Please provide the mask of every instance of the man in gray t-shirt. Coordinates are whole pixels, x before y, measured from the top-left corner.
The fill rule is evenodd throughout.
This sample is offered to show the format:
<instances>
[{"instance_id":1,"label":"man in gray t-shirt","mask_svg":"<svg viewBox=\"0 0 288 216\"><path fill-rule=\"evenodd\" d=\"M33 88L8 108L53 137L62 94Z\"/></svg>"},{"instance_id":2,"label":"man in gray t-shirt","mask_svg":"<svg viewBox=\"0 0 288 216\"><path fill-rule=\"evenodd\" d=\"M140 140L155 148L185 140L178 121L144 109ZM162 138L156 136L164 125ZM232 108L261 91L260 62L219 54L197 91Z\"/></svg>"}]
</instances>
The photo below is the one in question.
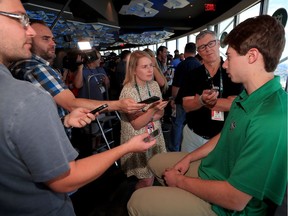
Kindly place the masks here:
<instances>
[{"instance_id":1,"label":"man in gray t-shirt","mask_svg":"<svg viewBox=\"0 0 288 216\"><path fill-rule=\"evenodd\" d=\"M27 82L20 82L14 79L9 71L2 65L0 65L0 88L1 96L0 115L0 138L1 142L0 149L1 154L0 165L1 174L0 183L0 215L23 215L27 214L32 215L42 215L54 212L57 215L74 215L72 205L65 193L58 193L51 190L43 183L52 179L69 171L69 162L74 160L78 154L74 149L65 135L64 129L57 114L57 110L52 98L45 92ZM50 209L53 205L54 209ZM1 94L5 93L5 96Z\"/></svg>"}]
</instances>

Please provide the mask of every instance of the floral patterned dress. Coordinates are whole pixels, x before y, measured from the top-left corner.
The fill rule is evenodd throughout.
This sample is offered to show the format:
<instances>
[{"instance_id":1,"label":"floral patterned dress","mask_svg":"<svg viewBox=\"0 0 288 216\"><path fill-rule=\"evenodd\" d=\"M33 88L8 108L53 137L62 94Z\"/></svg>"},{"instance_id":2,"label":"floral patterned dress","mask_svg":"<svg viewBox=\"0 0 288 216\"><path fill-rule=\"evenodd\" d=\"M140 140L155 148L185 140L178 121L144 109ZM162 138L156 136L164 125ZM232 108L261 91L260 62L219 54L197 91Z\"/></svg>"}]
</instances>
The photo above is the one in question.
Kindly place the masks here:
<instances>
[{"instance_id":1,"label":"floral patterned dress","mask_svg":"<svg viewBox=\"0 0 288 216\"><path fill-rule=\"evenodd\" d=\"M129 153L125 155L121 158L121 166L122 170L126 173L127 177L135 175L138 179L149 178L153 177L152 172L148 169L147 164L148 160L154 155L160 153L166 152L165 142L163 134L161 128L161 121L157 120L153 122L154 126L154 129L160 129L160 134L157 138L157 143L152 147L145 152L137 153ZM162 98L161 92L158 83L154 81L147 82L147 85L142 86L138 86L138 91L135 84L136 83L129 83L124 86L120 94L120 98L131 98L136 101L140 101L148 98L152 96L157 96ZM121 143L124 143L136 135L142 134L147 131L147 126L144 127L139 130L135 130L129 121L126 115L122 113L121 116ZM150 105L146 105L148 106L143 109L147 109Z\"/></svg>"}]
</instances>

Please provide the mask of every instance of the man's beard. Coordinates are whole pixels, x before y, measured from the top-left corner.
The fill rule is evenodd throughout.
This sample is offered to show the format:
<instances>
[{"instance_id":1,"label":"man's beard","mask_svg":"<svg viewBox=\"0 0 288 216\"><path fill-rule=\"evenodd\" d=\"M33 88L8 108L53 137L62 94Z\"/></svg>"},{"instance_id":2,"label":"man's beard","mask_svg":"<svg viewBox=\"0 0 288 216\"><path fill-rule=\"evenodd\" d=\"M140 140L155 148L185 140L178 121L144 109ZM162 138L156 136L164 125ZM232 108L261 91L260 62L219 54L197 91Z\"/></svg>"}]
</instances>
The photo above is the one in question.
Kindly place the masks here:
<instances>
[{"instance_id":1,"label":"man's beard","mask_svg":"<svg viewBox=\"0 0 288 216\"><path fill-rule=\"evenodd\" d=\"M53 62L56 57L56 54L54 53L47 52L45 56L45 60L51 63L52 62Z\"/></svg>"}]
</instances>

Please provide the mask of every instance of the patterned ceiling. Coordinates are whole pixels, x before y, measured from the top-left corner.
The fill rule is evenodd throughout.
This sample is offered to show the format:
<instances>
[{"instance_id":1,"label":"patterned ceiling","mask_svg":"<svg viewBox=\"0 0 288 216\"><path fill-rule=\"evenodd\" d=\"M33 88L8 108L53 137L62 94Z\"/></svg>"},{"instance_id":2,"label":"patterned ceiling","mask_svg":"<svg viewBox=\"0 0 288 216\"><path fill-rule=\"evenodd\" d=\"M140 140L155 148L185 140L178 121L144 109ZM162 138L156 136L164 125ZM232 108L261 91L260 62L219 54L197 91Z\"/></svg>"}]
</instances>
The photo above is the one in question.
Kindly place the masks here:
<instances>
[{"instance_id":1,"label":"patterned ceiling","mask_svg":"<svg viewBox=\"0 0 288 216\"><path fill-rule=\"evenodd\" d=\"M52 30L56 39L57 47L66 48L71 48L77 46L77 42L82 40L89 41L92 46L99 46L100 44L103 46L108 46L117 42L119 36L118 31L119 33L119 27L115 26L111 26L99 23L84 23L75 21L67 20L60 18ZM27 13L31 19L43 20L50 26L52 26L53 22L56 18L58 14L51 12L37 11L33 11L27 10Z\"/></svg>"},{"instance_id":2,"label":"patterned ceiling","mask_svg":"<svg viewBox=\"0 0 288 216\"><path fill-rule=\"evenodd\" d=\"M78 41L88 40L92 46L96 46L102 49L115 49L159 43L171 38L178 37L184 34L192 31L214 20L225 13L238 4L243 4L244 1L238 0L158 0L75 0L21 0L30 18L44 20L52 29L57 43L57 47L71 48L76 47ZM246 0L248 5L258 0ZM153 17L148 16L153 13Z\"/></svg>"}]
</instances>

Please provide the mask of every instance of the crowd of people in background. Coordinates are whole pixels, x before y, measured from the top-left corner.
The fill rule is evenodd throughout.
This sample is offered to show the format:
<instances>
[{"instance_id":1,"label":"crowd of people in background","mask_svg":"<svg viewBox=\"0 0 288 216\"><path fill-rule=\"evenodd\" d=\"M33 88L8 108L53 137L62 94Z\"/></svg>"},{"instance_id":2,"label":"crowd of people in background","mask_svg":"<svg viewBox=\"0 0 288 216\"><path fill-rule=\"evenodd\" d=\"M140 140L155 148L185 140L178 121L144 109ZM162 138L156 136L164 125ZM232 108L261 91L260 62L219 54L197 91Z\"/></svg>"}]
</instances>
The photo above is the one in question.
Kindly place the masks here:
<instances>
[{"instance_id":1,"label":"crowd of people in background","mask_svg":"<svg viewBox=\"0 0 288 216\"><path fill-rule=\"evenodd\" d=\"M248 19L232 30L223 42L228 45L226 61L219 54L220 43L214 31L204 30L197 35L195 43L187 43L182 54L177 49L172 56L166 46L160 46L155 52L149 49L134 51L123 50L119 56L112 52L109 56L102 56L96 47L86 52L74 49L57 51L53 33L44 21L28 19L20 0L0 1L0 18L5 28L0 31L0 35L9 34L0 42L1 98L0 112L6 114L5 118L1 116L1 144L0 215L16 215L23 212L39 215L75 215L68 194L101 176L115 161L120 160L122 169L128 177L133 176L137 178L136 190L128 204L129 215L203 215L233 215L264 215L268 208L266 198L280 205L287 186L287 93L281 88L278 78L273 74L285 45L285 35L283 26L268 15ZM81 128L98 118L100 113L92 114L90 110L107 103L106 112L121 111L121 141L118 146L96 154L91 153L81 159L73 146L72 127ZM173 133L168 133L170 144L165 143L164 126L167 122L171 123ZM153 187L154 176L162 184L169 187ZM143 102L152 97L157 98L152 102Z\"/></svg>"}]
</instances>

